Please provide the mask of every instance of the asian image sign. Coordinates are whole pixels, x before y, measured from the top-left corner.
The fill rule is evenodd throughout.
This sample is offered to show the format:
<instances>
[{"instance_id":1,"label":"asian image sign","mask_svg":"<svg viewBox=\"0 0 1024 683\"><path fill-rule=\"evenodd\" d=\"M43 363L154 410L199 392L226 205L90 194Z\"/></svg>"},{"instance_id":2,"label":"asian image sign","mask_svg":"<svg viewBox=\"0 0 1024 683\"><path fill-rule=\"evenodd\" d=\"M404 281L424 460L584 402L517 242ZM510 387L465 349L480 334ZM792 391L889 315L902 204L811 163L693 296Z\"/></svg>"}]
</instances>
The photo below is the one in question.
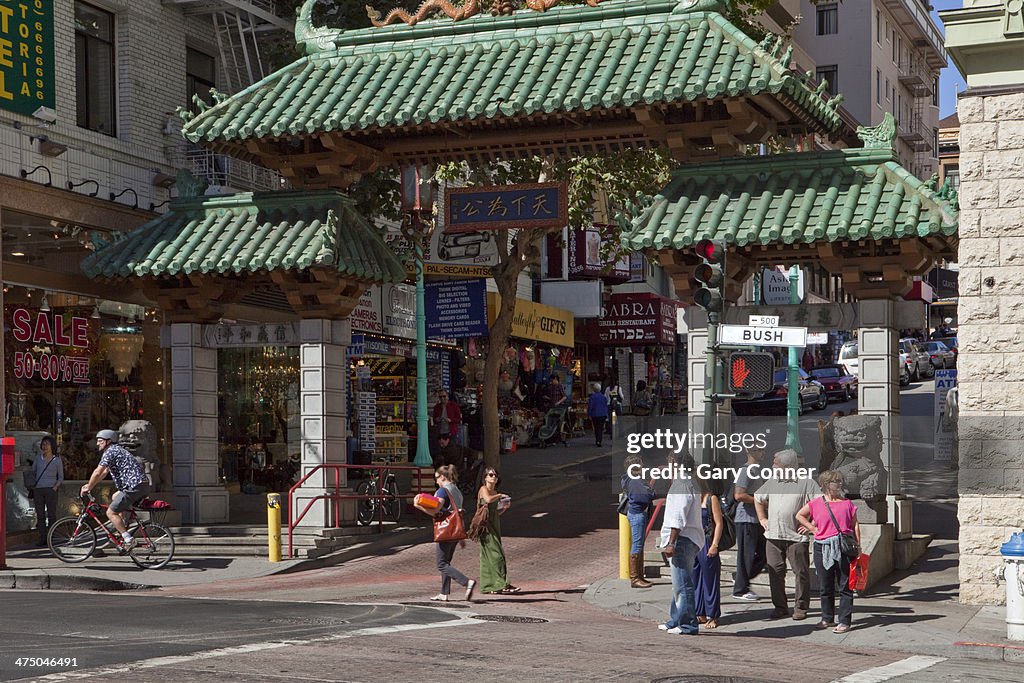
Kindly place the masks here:
<instances>
[{"instance_id":1,"label":"asian image sign","mask_svg":"<svg viewBox=\"0 0 1024 683\"><path fill-rule=\"evenodd\" d=\"M55 108L55 98L54 0L0 0L0 108L29 116L42 107Z\"/></svg>"},{"instance_id":2,"label":"asian image sign","mask_svg":"<svg viewBox=\"0 0 1024 683\"><path fill-rule=\"evenodd\" d=\"M457 188L447 188L445 194L445 232L449 234L485 230L520 229L565 227L568 223L568 191L566 182Z\"/></svg>"}]
</instances>

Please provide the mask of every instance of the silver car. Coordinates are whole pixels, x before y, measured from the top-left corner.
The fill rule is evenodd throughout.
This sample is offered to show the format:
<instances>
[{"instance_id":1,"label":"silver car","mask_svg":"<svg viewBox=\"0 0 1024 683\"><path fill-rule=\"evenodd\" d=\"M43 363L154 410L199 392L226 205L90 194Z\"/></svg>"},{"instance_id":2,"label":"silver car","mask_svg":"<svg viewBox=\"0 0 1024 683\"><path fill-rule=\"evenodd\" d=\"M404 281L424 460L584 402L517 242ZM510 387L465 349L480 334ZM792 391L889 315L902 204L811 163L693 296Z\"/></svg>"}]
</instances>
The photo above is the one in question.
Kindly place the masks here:
<instances>
[{"instance_id":1,"label":"silver car","mask_svg":"<svg viewBox=\"0 0 1024 683\"><path fill-rule=\"evenodd\" d=\"M933 377L935 368L932 363L929 354L921 347L921 343L912 338L904 338L899 341L899 350L901 354L905 354L905 364L912 380L917 381L923 378L928 378Z\"/></svg>"}]
</instances>

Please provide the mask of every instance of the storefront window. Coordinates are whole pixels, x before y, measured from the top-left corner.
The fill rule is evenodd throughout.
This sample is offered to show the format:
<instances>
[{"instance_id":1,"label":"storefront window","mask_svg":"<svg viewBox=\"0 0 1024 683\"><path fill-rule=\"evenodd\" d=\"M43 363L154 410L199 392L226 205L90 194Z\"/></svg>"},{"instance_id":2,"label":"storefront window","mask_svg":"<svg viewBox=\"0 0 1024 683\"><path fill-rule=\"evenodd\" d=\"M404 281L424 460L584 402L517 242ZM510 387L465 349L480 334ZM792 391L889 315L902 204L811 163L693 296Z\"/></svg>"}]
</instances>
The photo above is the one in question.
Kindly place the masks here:
<instances>
[{"instance_id":1,"label":"storefront window","mask_svg":"<svg viewBox=\"0 0 1024 683\"><path fill-rule=\"evenodd\" d=\"M119 429L127 420L148 420L154 425L160 445L166 436L164 358L159 342L159 313L141 306L70 293L8 284L4 286L5 361L7 400L5 419L7 433L16 438L21 452L32 452L41 436L48 434L55 436L67 479L86 479L99 461L93 438L99 429ZM155 455L166 462L161 445Z\"/></svg>"},{"instance_id":2,"label":"storefront window","mask_svg":"<svg viewBox=\"0 0 1024 683\"><path fill-rule=\"evenodd\" d=\"M257 347L222 349L218 352L221 479L231 488L237 487L245 493L260 490L277 490L292 478L294 462L300 455L301 441L299 395L299 347L265 346Z\"/></svg>"}]
</instances>

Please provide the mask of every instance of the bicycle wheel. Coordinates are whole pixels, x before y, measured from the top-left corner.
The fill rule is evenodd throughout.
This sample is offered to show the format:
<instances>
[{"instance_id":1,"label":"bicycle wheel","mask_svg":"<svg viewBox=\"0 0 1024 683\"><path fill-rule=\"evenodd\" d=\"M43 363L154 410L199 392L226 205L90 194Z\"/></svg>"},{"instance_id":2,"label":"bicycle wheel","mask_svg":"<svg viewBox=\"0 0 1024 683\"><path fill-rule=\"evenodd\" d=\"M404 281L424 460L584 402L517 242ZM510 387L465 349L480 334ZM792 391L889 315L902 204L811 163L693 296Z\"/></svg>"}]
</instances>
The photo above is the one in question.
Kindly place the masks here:
<instances>
[{"instance_id":1,"label":"bicycle wheel","mask_svg":"<svg viewBox=\"0 0 1024 683\"><path fill-rule=\"evenodd\" d=\"M69 516L56 521L49 529L47 540L47 544L51 552L60 560L67 563L80 563L91 557L96 548L97 542L96 532L86 520Z\"/></svg>"},{"instance_id":2,"label":"bicycle wheel","mask_svg":"<svg viewBox=\"0 0 1024 683\"><path fill-rule=\"evenodd\" d=\"M398 498L398 491L396 482L391 480L386 483L383 498L383 512L385 519L397 523L400 519L402 512L403 501Z\"/></svg>"},{"instance_id":3,"label":"bicycle wheel","mask_svg":"<svg viewBox=\"0 0 1024 683\"><path fill-rule=\"evenodd\" d=\"M136 565L144 569L159 569L165 566L173 557L175 546L174 538L170 531L161 525L151 522L145 522L134 528L134 537L137 545L129 552L129 556Z\"/></svg>"},{"instance_id":4,"label":"bicycle wheel","mask_svg":"<svg viewBox=\"0 0 1024 683\"><path fill-rule=\"evenodd\" d=\"M367 499L357 499L357 519L360 525L369 525L375 518L377 500L375 497L377 493L376 484L371 480L363 480L357 487L356 492L362 496L371 496Z\"/></svg>"}]
</instances>

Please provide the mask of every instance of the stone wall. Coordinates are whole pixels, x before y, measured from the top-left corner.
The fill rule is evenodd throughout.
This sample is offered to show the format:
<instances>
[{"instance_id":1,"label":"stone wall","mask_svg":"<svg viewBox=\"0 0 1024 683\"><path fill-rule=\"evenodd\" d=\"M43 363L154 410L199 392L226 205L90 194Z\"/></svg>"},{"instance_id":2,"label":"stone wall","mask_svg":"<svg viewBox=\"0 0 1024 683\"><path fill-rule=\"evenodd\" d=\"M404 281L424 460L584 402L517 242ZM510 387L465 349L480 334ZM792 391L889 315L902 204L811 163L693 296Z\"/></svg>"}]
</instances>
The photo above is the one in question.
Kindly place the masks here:
<instances>
[{"instance_id":1,"label":"stone wall","mask_svg":"<svg viewBox=\"0 0 1024 683\"><path fill-rule=\"evenodd\" d=\"M1024 528L1024 92L971 96L969 90L959 101L961 157L959 320L959 445L960 601L975 604L1002 604L1006 589L995 581L995 571L1002 564L998 549L1013 531Z\"/></svg>"}]
</instances>

